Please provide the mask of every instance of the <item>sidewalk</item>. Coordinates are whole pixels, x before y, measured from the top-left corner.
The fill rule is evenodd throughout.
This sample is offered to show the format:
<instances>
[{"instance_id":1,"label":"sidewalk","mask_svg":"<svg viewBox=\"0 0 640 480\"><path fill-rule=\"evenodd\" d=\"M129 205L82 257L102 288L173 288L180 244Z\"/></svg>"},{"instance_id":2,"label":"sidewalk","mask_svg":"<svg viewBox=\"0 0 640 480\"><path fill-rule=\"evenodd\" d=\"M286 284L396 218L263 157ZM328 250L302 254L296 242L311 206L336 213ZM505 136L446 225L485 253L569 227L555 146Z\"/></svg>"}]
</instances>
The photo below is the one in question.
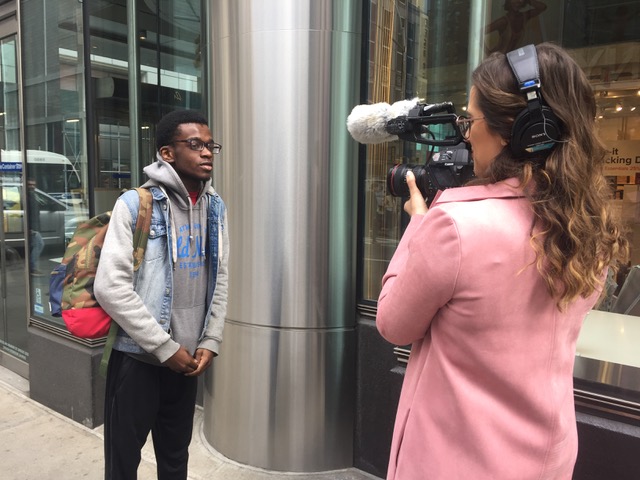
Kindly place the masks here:
<instances>
[{"instance_id":1,"label":"sidewalk","mask_svg":"<svg viewBox=\"0 0 640 480\"><path fill-rule=\"evenodd\" d=\"M29 381L0 366L0 467L0 477L4 480L102 480L104 475L102 427L91 429L69 419L30 399L28 395ZM272 472L239 464L228 459L217 452L204 440L202 431L203 413L202 408L196 408L193 439L190 447L189 480L273 480L277 479L296 480L378 480L378 478L356 469L349 469L311 474L297 474L281 472ZM144 447L138 476L138 480L155 480L155 459L150 439Z\"/></svg>"}]
</instances>

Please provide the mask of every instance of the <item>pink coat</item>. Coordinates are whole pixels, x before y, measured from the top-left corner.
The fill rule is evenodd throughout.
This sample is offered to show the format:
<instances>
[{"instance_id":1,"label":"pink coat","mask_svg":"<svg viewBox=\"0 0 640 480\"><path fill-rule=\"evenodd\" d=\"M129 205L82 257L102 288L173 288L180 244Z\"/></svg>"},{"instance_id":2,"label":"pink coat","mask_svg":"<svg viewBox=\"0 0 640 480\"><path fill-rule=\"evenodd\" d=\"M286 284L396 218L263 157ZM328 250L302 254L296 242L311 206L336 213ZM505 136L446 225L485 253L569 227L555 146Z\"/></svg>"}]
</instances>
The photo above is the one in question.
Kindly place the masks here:
<instances>
[{"instance_id":1,"label":"pink coat","mask_svg":"<svg viewBox=\"0 0 640 480\"><path fill-rule=\"evenodd\" d=\"M577 453L577 435L573 396L573 370L576 340L584 318L597 299L597 295L574 302L564 313L558 310L534 264L535 255L529 241L533 215L530 205L512 181L492 185L455 188L444 191L426 215L413 217L386 272L378 303L377 329L392 344L412 346L397 412L387 479L392 480L486 480L571 479Z\"/></svg>"}]
</instances>

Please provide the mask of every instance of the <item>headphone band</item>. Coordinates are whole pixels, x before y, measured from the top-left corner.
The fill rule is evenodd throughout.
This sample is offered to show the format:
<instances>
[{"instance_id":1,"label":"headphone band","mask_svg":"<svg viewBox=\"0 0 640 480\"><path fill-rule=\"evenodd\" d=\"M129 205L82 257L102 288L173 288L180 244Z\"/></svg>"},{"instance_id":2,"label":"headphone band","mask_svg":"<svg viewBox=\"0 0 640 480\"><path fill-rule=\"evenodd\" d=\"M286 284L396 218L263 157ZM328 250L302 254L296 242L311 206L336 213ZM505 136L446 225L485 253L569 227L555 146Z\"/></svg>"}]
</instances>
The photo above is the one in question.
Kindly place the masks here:
<instances>
[{"instance_id":1,"label":"headphone band","mask_svg":"<svg viewBox=\"0 0 640 480\"><path fill-rule=\"evenodd\" d=\"M561 124L559 120L543 100L541 93L541 85L538 60L535 46L530 44L507 53L506 57L510 67L516 79L519 90L526 96L527 106L516 118L513 125L510 146L513 153L519 157L538 155L542 152L551 150L559 140L561 135Z\"/></svg>"},{"instance_id":2,"label":"headphone band","mask_svg":"<svg viewBox=\"0 0 640 480\"><path fill-rule=\"evenodd\" d=\"M513 72L517 79L520 90L524 92L540 88L539 68L537 58L537 54L534 45L531 44L517 49L506 54L509 63Z\"/></svg>"}]
</instances>

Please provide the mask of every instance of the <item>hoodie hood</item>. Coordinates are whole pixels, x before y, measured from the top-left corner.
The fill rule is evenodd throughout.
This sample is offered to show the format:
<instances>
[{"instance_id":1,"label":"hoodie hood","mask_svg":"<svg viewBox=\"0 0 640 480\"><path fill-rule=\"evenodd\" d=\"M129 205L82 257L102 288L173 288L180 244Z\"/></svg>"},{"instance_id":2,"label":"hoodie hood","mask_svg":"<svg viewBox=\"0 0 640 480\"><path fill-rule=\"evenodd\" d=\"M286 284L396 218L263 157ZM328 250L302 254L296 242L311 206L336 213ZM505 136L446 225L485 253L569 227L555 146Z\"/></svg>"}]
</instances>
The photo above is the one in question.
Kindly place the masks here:
<instances>
[{"instance_id":1,"label":"hoodie hood","mask_svg":"<svg viewBox=\"0 0 640 480\"><path fill-rule=\"evenodd\" d=\"M156 161L144 168L143 171L151 181L142 186L163 186L173 192L172 196L178 201L183 208L191 204L189 193L183 183L179 176L171 164L163 160L160 154L156 152ZM214 193L211 186L212 182L210 178L208 181L203 184L203 187L199 193L198 200L205 192Z\"/></svg>"},{"instance_id":2,"label":"hoodie hood","mask_svg":"<svg viewBox=\"0 0 640 480\"><path fill-rule=\"evenodd\" d=\"M172 231L171 240L172 254L175 268L177 257L177 247L174 240L177 238L175 215L175 210L184 211L188 211L189 221L189 242L193 242L194 238L192 228L194 223L193 212L193 206L187 190L180 177L171 164L163 160L159 153L156 153L156 161L143 169L143 172L148 176L149 180L142 187L156 186L162 190L167 197L168 212L170 219L170 227ZM208 202L203 207L198 209L199 215L198 221L200 225L206 225L206 217L209 207L207 193L213 194L215 192L212 186L212 180L208 179L203 185L199 193L196 201L196 205L201 202ZM200 254L204 257L205 253L205 245L201 245L201 250Z\"/></svg>"}]
</instances>

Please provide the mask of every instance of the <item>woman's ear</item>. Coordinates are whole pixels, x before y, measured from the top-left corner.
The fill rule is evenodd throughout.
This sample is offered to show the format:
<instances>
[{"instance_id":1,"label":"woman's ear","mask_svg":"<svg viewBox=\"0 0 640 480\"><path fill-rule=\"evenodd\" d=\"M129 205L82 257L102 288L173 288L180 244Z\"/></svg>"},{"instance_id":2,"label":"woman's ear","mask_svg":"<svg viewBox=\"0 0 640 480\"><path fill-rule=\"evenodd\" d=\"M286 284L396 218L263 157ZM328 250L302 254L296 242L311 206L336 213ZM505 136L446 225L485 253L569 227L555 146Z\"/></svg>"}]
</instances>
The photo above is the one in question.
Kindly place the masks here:
<instances>
[{"instance_id":1,"label":"woman's ear","mask_svg":"<svg viewBox=\"0 0 640 480\"><path fill-rule=\"evenodd\" d=\"M159 150L160 155L164 161L165 161L169 163L173 163L174 161L174 151L171 147L167 146L162 146Z\"/></svg>"}]
</instances>

